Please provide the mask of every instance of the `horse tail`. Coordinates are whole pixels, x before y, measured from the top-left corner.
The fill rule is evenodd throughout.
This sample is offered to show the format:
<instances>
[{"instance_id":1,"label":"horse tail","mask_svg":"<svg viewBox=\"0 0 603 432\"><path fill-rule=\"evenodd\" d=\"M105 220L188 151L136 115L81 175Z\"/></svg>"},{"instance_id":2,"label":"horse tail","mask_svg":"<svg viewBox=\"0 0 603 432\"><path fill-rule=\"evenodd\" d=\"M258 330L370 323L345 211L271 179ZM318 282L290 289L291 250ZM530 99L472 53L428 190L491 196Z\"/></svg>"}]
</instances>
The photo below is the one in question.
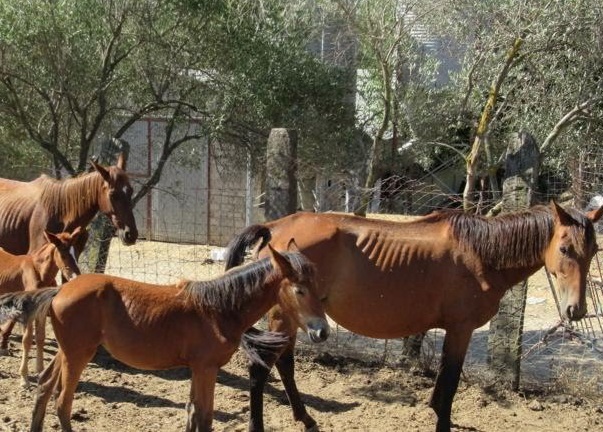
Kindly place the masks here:
<instances>
[{"instance_id":1,"label":"horse tail","mask_svg":"<svg viewBox=\"0 0 603 432\"><path fill-rule=\"evenodd\" d=\"M228 245L225 260L225 268L226 270L242 264L244 260L246 250L250 247L257 243L260 238L262 241L258 249L259 250L266 246L271 238L271 234L270 230L266 225L257 225L251 225L234 238L231 241Z\"/></svg>"},{"instance_id":2,"label":"horse tail","mask_svg":"<svg viewBox=\"0 0 603 432\"><path fill-rule=\"evenodd\" d=\"M23 324L27 324L39 317L46 316L50 307L52 300L59 293L59 288L53 287L49 288L44 288L31 291L22 291L0 295L0 323L9 320L15 320Z\"/></svg>"},{"instance_id":3,"label":"horse tail","mask_svg":"<svg viewBox=\"0 0 603 432\"><path fill-rule=\"evenodd\" d=\"M290 337L285 333L260 330L254 327L250 327L242 336L241 341L241 346L247 355L252 364L259 364L268 369L270 369L279 356L282 350L289 345L291 341Z\"/></svg>"},{"instance_id":4,"label":"horse tail","mask_svg":"<svg viewBox=\"0 0 603 432\"><path fill-rule=\"evenodd\" d=\"M252 364L258 364L268 369L270 369L278 357L281 351L290 343L290 339L285 333L265 331L263 331L251 326L242 336L241 341L241 346L247 355ZM247 249L254 245L261 239L258 249L259 250L266 246L271 238L271 233L269 228L264 225L256 224L248 227L230 241L228 245L225 260L225 269L228 270L243 263Z\"/></svg>"}]
</instances>

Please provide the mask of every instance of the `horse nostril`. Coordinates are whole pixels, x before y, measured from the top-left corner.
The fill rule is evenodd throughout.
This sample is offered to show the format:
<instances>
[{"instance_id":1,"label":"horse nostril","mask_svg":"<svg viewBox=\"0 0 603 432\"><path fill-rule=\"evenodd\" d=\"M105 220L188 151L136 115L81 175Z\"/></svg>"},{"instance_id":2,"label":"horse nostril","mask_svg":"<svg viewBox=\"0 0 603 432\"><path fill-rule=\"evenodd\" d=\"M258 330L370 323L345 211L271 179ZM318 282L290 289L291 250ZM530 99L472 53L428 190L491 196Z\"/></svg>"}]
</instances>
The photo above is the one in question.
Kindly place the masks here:
<instances>
[{"instance_id":1,"label":"horse nostril","mask_svg":"<svg viewBox=\"0 0 603 432\"><path fill-rule=\"evenodd\" d=\"M327 327L323 328L321 328L317 330L316 334L319 341L323 341L327 340L329 333L329 328Z\"/></svg>"},{"instance_id":2,"label":"horse nostril","mask_svg":"<svg viewBox=\"0 0 603 432\"><path fill-rule=\"evenodd\" d=\"M576 321L580 319L585 315L585 311L584 311L579 307L575 305L568 305L566 309L566 317L572 321Z\"/></svg>"}]
</instances>

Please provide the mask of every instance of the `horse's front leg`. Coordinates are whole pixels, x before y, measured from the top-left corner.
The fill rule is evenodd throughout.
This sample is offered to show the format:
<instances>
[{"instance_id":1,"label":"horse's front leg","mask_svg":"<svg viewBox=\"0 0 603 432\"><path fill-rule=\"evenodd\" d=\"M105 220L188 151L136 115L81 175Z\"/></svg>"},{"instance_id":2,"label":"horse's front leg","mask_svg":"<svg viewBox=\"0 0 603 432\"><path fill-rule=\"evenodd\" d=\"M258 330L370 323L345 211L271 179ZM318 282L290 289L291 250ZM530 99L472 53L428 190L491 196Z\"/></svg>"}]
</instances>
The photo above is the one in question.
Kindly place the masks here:
<instances>
[{"instance_id":1,"label":"horse's front leg","mask_svg":"<svg viewBox=\"0 0 603 432\"><path fill-rule=\"evenodd\" d=\"M457 390L460 376L465 356L472 333L472 329L450 329L446 331L440 367L430 402L430 406L435 412L437 416L437 421L436 432L449 432L451 427L451 413L452 401Z\"/></svg>"},{"instance_id":2,"label":"horse's front leg","mask_svg":"<svg viewBox=\"0 0 603 432\"><path fill-rule=\"evenodd\" d=\"M296 421L300 421L304 424L306 431L316 431L318 430L316 421L309 415L301 399L294 377L294 350L295 338L293 338L292 342L283 353L276 362L276 366L282 381Z\"/></svg>"},{"instance_id":3,"label":"horse's front leg","mask_svg":"<svg viewBox=\"0 0 603 432\"><path fill-rule=\"evenodd\" d=\"M213 367L209 368L205 367L194 367L192 371L190 400L186 407L187 417L186 432L208 432L212 431L213 412L215 385L217 378L218 368Z\"/></svg>"}]
</instances>

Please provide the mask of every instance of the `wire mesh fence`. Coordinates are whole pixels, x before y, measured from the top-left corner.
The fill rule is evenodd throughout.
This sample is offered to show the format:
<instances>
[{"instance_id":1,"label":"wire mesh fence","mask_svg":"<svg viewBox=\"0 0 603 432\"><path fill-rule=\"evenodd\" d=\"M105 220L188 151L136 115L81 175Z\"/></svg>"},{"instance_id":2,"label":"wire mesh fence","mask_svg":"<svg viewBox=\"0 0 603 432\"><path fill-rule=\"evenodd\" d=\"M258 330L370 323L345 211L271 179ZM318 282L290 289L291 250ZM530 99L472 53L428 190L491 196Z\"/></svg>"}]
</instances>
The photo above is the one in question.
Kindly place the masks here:
<instances>
[{"instance_id":1,"label":"wire mesh fence","mask_svg":"<svg viewBox=\"0 0 603 432\"><path fill-rule=\"evenodd\" d=\"M262 176L247 168L230 167L216 155L211 155L208 142L198 142L194 164L177 155L169 164L160 182L150 195L138 203L136 214L141 238L134 246L123 246L116 238L112 241L105 271L110 274L156 283L169 283L181 279L207 279L223 272L223 248L232 237L248 224L263 221ZM524 322L522 367L522 381L551 382L573 369L587 379L595 379L603 364L603 276L600 269L603 256L600 252L594 259L588 283L589 316L574 325L561 321L551 280L542 269L529 280ZM443 208L461 207L464 175L458 160L452 160L429 170L417 170L383 176L372 190L363 190L352 173L327 174L309 165L299 166L298 193L298 209L311 211L353 211L359 196L365 193L371 196L368 217L396 220L405 220ZM603 204L603 172L600 168L603 155L602 151L579 155L578 160L567 164L567 173L543 173L540 177L538 200L544 203L552 197L564 204L586 209ZM332 322L335 332L325 346L311 346L300 333L300 338L305 350L355 357L368 362L395 364L404 361L404 341L368 339L352 333ZM466 360L466 370L487 369L488 324L475 331ZM490 183L481 179L473 196L478 213L487 214L498 202L499 192L489 188ZM423 342L421 362L434 368L442 345L443 330L429 331ZM153 147L144 141L140 144L147 149L141 161L133 160L134 183L141 182L154 162ZM603 245L602 229L600 225L597 229Z\"/></svg>"}]
</instances>

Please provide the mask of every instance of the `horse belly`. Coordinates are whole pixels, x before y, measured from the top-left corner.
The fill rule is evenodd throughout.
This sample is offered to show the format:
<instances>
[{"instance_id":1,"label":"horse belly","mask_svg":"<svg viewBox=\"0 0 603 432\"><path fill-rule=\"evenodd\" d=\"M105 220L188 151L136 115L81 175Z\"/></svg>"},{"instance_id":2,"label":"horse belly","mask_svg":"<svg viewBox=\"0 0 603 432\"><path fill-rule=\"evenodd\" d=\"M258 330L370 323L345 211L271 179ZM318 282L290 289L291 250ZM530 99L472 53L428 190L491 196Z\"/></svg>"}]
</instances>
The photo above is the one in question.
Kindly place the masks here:
<instances>
[{"instance_id":1,"label":"horse belly","mask_svg":"<svg viewBox=\"0 0 603 432\"><path fill-rule=\"evenodd\" d=\"M330 285L328 298L325 304L325 309L328 315L339 324L355 333L374 338L395 338L407 336L441 326L441 300L430 290L425 290L420 286L413 287L401 284L377 285L358 285L356 281L343 280Z\"/></svg>"},{"instance_id":2,"label":"horse belly","mask_svg":"<svg viewBox=\"0 0 603 432\"><path fill-rule=\"evenodd\" d=\"M29 231L26 225L16 227L9 227L5 226L5 221L0 220L0 247L5 250L5 251L15 255L20 255L27 254L30 248L29 239Z\"/></svg>"}]
</instances>

